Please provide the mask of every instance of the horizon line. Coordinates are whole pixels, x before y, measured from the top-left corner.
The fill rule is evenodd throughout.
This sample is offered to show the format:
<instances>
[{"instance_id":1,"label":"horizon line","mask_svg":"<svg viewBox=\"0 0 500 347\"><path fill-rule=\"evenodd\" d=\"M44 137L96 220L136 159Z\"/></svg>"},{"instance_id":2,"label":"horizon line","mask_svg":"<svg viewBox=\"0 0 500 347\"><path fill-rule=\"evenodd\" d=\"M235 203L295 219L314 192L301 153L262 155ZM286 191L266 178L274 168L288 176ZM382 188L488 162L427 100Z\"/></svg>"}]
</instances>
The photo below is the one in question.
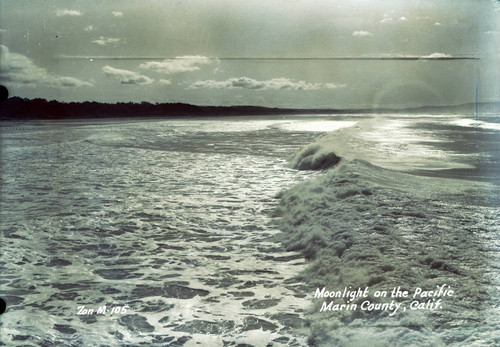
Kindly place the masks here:
<instances>
[{"instance_id":1,"label":"horizon line","mask_svg":"<svg viewBox=\"0 0 500 347\"><path fill-rule=\"evenodd\" d=\"M179 101L161 102L145 101L147 100L139 101L121 101L107 102L91 100L81 101L65 101L54 99L49 99L42 97L31 98L19 96L10 96L5 101L16 98L29 101L42 100L49 102L53 101L64 104L75 103L93 103L111 105L115 105L121 103L128 103L139 105L143 103L147 103L154 106L164 104L181 104L198 107L254 107L271 109L294 110L353 110L398 109L402 110L407 109L425 108L455 107L469 105L474 105L488 103L500 103L500 100L496 101L479 101L477 102L473 101L456 104L438 105L405 106L381 106L377 107L361 106L357 107L355 106L346 108L324 107L303 108L276 106L252 105L248 104L242 105L211 105L195 104Z\"/></svg>"},{"instance_id":2,"label":"horizon line","mask_svg":"<svg viewBox=\"0 0 500 347\"><path fill-rule=\"evenodd\" d=\"M229 61L234 60L274 60L283 61L288 60L292 61L309 60L314 61L341 60L396 60L407 61L430 60L439 60L443 61L458 60L480 60L480 57L468 56L438 56L434 57L430 56L396 56L392 57L382 56L354 57L272 57L204 57L204 58L212 60L225 60ZM129 56L125 57L107 56L90 56L68 55L64 55L57 57L60 59L81 59L104 60L173 60L196 59L201 56L180 56L176 57L166 56Z\"/></svg>"}]
</instances>

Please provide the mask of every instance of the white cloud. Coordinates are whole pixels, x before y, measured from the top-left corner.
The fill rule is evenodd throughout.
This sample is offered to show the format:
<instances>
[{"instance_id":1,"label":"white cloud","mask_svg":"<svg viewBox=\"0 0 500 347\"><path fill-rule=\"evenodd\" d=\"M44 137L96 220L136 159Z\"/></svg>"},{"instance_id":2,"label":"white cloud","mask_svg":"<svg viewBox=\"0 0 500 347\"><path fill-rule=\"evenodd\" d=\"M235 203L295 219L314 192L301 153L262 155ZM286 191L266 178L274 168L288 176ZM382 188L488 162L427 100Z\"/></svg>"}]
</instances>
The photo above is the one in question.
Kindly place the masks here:
<instances>
[{"instance_id":1,"label":"white cloud","mask_svg":"<svg viewBox=\"0 0 500 347\"><path fill-rule=\"evenodd\" d=\"M153 80L147 76L141 75L132 71L114 68L108 65L103 67L103 71L106 75L114 78L121 82L121 84L132 84L143 85L152 84Z\"/></svg>"},{"instance_id":2,"label":"white cloud","mask_svg":"<svg viewBox=\"0 0 500 347\"><path fill-rule=\"evenodd\" d=\"M89 25L83 29L84 31L88 32L93 30L94 29L92 25Z\"/></svg>"},{"instance_id":3,"label":"white cloud","mask_svg":"<svg viewBox=\"0 0 500 347\"><path fill-rule=\"evenodd\" d=\"M160 79L158 82L159 85L166 86L171 85L171 81L169 80L164 79Z\"/></svg>"},{"instance_id":4,"label":"white cloud","mask_svg":"<svg viewBox=\"0 0 500 347\"><path fill-rule=\"evenodd\" d=\"M83 14L78 10L73 10L66 9L62 10L57 10L56 12L56 16L60 17L61 16L80 16Z\"/></svg>"},{"instance_id":5,"label":"white cloud","mask_svg":"<svg viewBox=\"0 0 500 347\"><path fill-rule=\"evenodd\" d=\"M384 18L380 21L380 23L384 23L391 22L392 21L392 17L388 14L384 14Z\"/></svg>"},{"instance_id":6,"label":"white cloud","mask_svg":"<svg viewBox=\"0 0 500 347\"><path fill-rule=\"evenodd\" d=\"M50 73L45 69L38 66L29 58L23 55L9 51L8 47L0 44L0 60L2 63L2 73L0 76L0 81L7 84L11 84L16 87L21 87L21 86L33 88L44 87L60 88L75 87L90 87L94 85L89 82L83 81L73 77L63 76L58 76Z\"/></svg>"},{"instance_id":7,"label":"white cloud","mask_svg":"<svg viewBox=\"0 0 500 347\"><path fill-rule=\"evenodd\" d=\"M342 88L346 86L345 84L326 83L325 82L324 87L327 89L333 89Z\"/></svg>"},{"instance_id":8,"label":"white cloud","mask_svg":"<svg viewBox=\"0 0 500 347\"><path fill-rule=\"evenodd\" d=\"M0 29L0 33L5 33L8 31L5 29Z\"/></svg>"},{"instance_id":9,"label":"white cloud","mask_svg":"<svg viewBox=\"0 0 500 347\"><path fill-rule=\"evenodd\" d=\"M123 13L120 11L113 11L112 14L114 17L123 17Z\"/></svg>"},{"instance_id":10,"label":"white cloud","mask_svg":"<svg viewBox=\"0 0 500 347\"><path fill-rule=\"evenodd\" d=\"M373 34L371 32L367 31L354 31L352 34L352 36L360 37L373 36Z\"/></svg>"},{"instance_id":11,"label":"white cloud","mask_svg":"<svg viewBox=\"0 0 500 347\"><path fill-rule=\"evenodd\" d=\"M420 58L432 58L430 59L437 58L450 58L453 56L443 53L433 53L427 56L423 56Z\"/></svg>"},{"instance_id":12,"label":"white cloud","mask_svg":"<svg viewBox=\"0 0 500 347\"><path fill-rule=\"evenodd\" d=\"M389 14L384 14L384 18L379 22L382 23L390 23L394 21L392 16L388 15ZM365 31L357 31L358 35L354 35L354 32L353 35L356 36L371 36L369 32ZM397 20L401 22L407 21L408 20L407 17L403 16L397 19Z\"/></svg>"},{"instance_id":13,"label":"white cloud","mask_svg":"<svg viewBox=\"0 0 500 347\"><path fill-rule=\"evenodd\" d=\"M433 24L436 26L440 26L443 24L441 23L437 22Z\"/></svg>"},{"instance_id":14,"label":"white cloud","mask_svg":"<svg viewBox=\"0 0 500 347\"><path fill-rule=\"evenodd\" d=\"M92 41L90 42L95 43L101 46L106 46L111 45L116 46L126 41L122 38L118 38L106 37L101 36L100 38Z\"/></svg>"},{"instance_id":15,"label":"white cloud","mask_svg":"<svg viewBox=\"0 0 500 347\"><path fill-rule=\"evenodd\" d=\"M220 81L208 80L195 82L189 87L190 89L201 88L224 89L241 89L264 90L308 90L333 89L343 87L346 85L339 85L332 83L310 83L303 81L297 81L285 78L277 78L265 81L260 81L247 77L241 77L237 78L231 78L225 81Z\"/></svg>"},{"instance_id":16,"label":"white cloud","mask_svg":"<svg viewBox=\"0 0 500 347\"><path fill-rule=\"evenodd\" d=\"M202 56L181 56L174 59L166 59L160 62L151 61L139 65L139 68L148 70L152 70L161 73L168 74L172 74L186 72L191 72L195 71L200 70L200 66L209 64L213 61L210 58Z\"/></svg>"}]
</instances>

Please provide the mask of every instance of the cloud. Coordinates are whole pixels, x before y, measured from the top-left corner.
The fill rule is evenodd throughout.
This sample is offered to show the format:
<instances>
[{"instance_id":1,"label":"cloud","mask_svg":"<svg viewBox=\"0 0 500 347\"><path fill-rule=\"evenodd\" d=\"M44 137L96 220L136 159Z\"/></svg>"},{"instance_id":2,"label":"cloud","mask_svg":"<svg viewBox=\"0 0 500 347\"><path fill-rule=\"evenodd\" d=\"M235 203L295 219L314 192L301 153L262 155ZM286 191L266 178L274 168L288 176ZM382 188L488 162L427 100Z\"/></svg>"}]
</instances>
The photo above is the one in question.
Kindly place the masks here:
<instances>
[{"instance_id":1,"label":"cloud","mask_svg":"<svg viewBox=\"0 0 500 347\"><path fill-rule=\"evenodd\" d=\"M453 56L443 53L433 53L427 56L423 56L420 58L428 58L432 59L439 58L450 58Z\"/></svg>"},{"instance_id":2,"label":"cloud","mask_svg":"<svg viewBox=\"0 0 500 347\"><path fill-rule=\"evenodd\" d=\"M436 26L440 26L443 24L441 23L437 22L433 24Z\"/></svg>"},{"instance_id":3,"label":"cloud","mask_svg":"<svg viewBox=\"0 0 500 347\"><path fill-rule=\"evenodd\" d=\"M200 66L209 64L213 61L210 58L202 56L181 56L174 59L166 59L160 62L152 61L140 64L139 68L147 70L152 70L160 73L167 74L172 74L186 72L191 72L195 71L200 70Z\"/></svg>"},{"instance_id":4,"label":"cloud","mask_svg":"<svg viewBox=\"0 0 500 347\"><path fill-rule=\"evenodd\" d=\"M100 38L92 41L90 42L95 43L101 46L106 46L111 45L116 46L126 41L122 38L118 38L106 37L101 36Z\"/></svg>"},{"instance_id":5,"label":"cloud","mask_svg":"<svg viewBox=\"0 0 500 347\"><path fill-rule=\"evenodd\" d=\"M171 81L169 80L164 79L160 79L158 82L159 85L166 86L171 85Z\"/></svg>"},{"instance_id":6,"label":"cloud","mask_svg":"<svg viewBox=\"0 0 500 347\"><path fill-rule=\"evenodd\" d=\"M114 17L123 17L123 13L120 11L113 11L112 14Z\"/></svg>"},{"instance_id":7,"label":"cloud","mask_svg":"<svg viewBox=\"0 0 500 347\"><path fill-rule=\"evenodd\" d=\"M75 87L90 87L94 85L89 82L83 81L73 77L63 76L58 76L50 73L45 69L38 66L29 58L23 55L9 51L8 47L0 44L0 57L2 72L0 75L0 80L3 83L11 84L16 87L21 87L21 86L33 88L44 87L60 88Z\"/></svg>"},{"instance_id":8,"label":"cloud","mask_svg":"<svg viewBox=\"0 0 500 347\"><path fill-rule=\"evenodd\" d=\"M208 80L195 82L188 88L193 89L200 88L223 89L241 89L264 90L308 90L333 89L343 87L346 85L339 85L332 83L310 83L303 81L297 81L285 78L277 78L265 81L260 81L247 77L241 77L237 78L231 78L225 81L220 81Z\"/></svg>"},{"instance_id":9,"label":"cloud","mask_svg":"<svg viewBox=\"0 0 500 347\"><path fill-rule=\"evenodd\" d=\"M141 75L132 71L114 68L108 65L103 67L103 71L106 76L112 77L116 79L122 83L120 84L128 84L145 85L152 84L153 80L147 76Z\"/></svg>"},{"instance_id":10,"label":"cloud","mask_svg":"<svg viewBox=\"0 0 500 347\"><path fill-rule=\"evenodd\" d=\"M384 17L381 21L380 19L380 23L390 23L394 22L394 20L392 16L388 14L384 14ZM353 36L370 36L373 34L367 31L357 31L353 33ZM397 19L399 22L403 22L408 20L407 17L403 16L402 16ZM356 35L354 34L357 33Z\"/></svg>"},{"instance_id":11,"label":"cloud","mask_svg":"<svg viewBox=\"0 0 500 347\"><path fill-rule=\"evenodd\" d=\"M359 37L373 36L373 34L371 32L367 31L354 31L352 34L352 36Z\"/></svg>"},{"instance_id":12,"label":"cloud","mask_svg":"<svg viewBox=\"0 0 500 347\"><path fill-rule=\"evenodd\" d=\"M63 16L82 16L82 13L78 10L73 10L66 9L62 10L57 10L56 12L56 16L60 17Z\"/></svg>"},{"instance_id":13,"label":"cloud","mask_svg":"<svg viewBox=\"0 0 500 347\"><path fill-rule=\"evenodd\" d=\"M83 29L84 31L88 32L93 30L94 29L92 25L89 25Z\"/></svg>"},{"instance_id":14,"label":"cloud","mask_svg":"<svg viewBox=\"0 0 500 347\"><path fill-rule=\"evenodd\" d=\"M333 89L342 88L346 86L345 84L326 83L323 84L324 88L329 89Z\"/></svg>"},{"instance_id":15,"label":"cloud","mask_svg":"<svg viewBox=\"0 0 500 347\"><path fill-rule=\"evenodd\" d=\"M391 16L388 14L384 14L384 18L380 21L380 23L384 23L391 22L393 20Z\"/></svg>"}]
</instances>

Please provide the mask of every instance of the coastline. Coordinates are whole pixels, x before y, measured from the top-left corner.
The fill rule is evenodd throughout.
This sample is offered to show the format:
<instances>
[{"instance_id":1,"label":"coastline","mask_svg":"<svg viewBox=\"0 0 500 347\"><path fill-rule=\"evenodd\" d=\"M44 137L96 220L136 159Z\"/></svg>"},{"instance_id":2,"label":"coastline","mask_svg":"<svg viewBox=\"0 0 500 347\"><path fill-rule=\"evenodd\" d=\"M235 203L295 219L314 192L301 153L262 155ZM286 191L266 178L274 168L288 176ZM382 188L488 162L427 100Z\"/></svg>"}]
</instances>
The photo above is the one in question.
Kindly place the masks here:
<instances>
[{"instance_id":1,"label":"coastline","mask_svg":"<svg viewBox=\"0 0 500 347\"><path fill-rule=\"evenodd\" d=\"M448 106L432 106L409 108L359 108L347 109L313 108L304 109L288 108L275 108L249 105L237 106L201 106L182 103L159 103L154 104L147 102L136 103L128 102L110 103L88 102L62 102L54 100L49 101L44 99L25 99L17 97L13 97L0 104L0 120L41 119L82 119L123 118L157 118L200 117L249 116L283 115L302 115L307 114L316 115L329 114L333 115L352 114L473 114L478 110L483 114L497 113L500 109L500 102L484 102L477 105L472 103Z\"/></svg>"}]
</instances>

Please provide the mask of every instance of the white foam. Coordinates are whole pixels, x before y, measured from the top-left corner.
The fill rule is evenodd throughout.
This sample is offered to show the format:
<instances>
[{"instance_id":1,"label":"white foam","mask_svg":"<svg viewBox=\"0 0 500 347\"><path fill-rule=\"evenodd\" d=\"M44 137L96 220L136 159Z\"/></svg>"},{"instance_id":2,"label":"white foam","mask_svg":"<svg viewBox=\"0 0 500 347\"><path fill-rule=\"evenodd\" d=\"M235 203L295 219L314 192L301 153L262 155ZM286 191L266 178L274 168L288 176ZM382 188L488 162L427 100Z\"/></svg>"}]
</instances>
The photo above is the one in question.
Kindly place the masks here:
<instances>
[{"instance_id":1,"label":"white foam","mask_svg":"<svg viewBox=\"0 0 500 347\"><path fill-rule=\"evenodd\" d=\"M299 121L282 124L279 125L279 128L289 131L299 131L322 132L328 132L337 130L342 128L349 127L353 126L359 122L355 121L344 121L322 120L312 120L310 121Z\"/></svg>"},{"instance_id":2,"label":"white foam","mask_svg":"<svg viewBox=\"0 0 500 347\"><path fill-rule=\"evenodd\" d=\"M372 316L344 311L330 312L318 312L323 300L313 300L315 315L312 319L311 338L320 346L344 345L363 346L377 340L380 346L397 345L415 345L415 341L429 345L462 336L471 336L471 342L484 341L485 345L493 344L494 338L490 333L499 320L489 308L499 298L494 289L498 283L498 278L484 276L495 272L495 267L486 261L496 250L498 242L488 239L489 235L498 235L500 229L493 223L498 217L498 209L470 205L470 199L481 199L486 186L481 183L415 176L379 168L364 162L347 160L334 168L281 194L280 214L284 233L282 239L288 249L301 250L314 260L305 275L312 282L337 291L345 286L378 288L386 290L399 285L408 289L419 287L430 288L446 283L456 289L456 295L446 299L437 316L431 311L414 312L409 309L394 316ZM485 321L472 328L468 324L478 319L478 313ZM439 328L443 323L458 327L452 331ZM477 282L481 278L482 293L477 290ZM476 306L479 299L485 303L480 307Z\"/></svg>"},{"instance_id":3,"label":"white foam","mask_svg":"<svg viewBox=\"0 0 500 347\"><path fill-rule=\"evenodd\" d=\"M492 123L478 120L470 119L458 119L460 120L455 120L451 122L451 124L460 126L465 127L472 127L485 129L494 130L500 130L500 124L496 123Z\"/></svg>"}]
</instances>

